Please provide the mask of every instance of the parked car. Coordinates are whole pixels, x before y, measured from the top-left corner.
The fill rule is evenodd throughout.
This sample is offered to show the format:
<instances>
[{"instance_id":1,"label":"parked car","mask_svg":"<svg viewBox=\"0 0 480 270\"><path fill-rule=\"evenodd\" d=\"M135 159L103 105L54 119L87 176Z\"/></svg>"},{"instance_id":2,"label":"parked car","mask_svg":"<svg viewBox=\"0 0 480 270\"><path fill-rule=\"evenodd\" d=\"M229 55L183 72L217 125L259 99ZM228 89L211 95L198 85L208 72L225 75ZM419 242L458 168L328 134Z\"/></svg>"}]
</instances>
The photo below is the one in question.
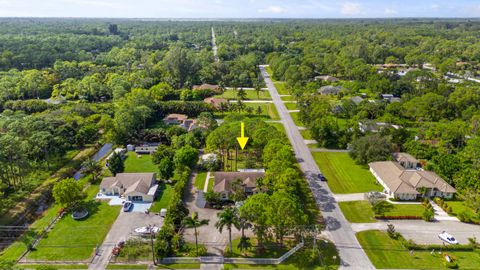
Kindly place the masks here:
<instances>
[{"instance_id":1,"label":"parked car","mask_svg":"<svg viewBox=\"0 0 480 270\"><path fill-rule=\"evenodd\" d=\"M322 181L326 181L326 179L324 175L322 174L318 174L318 178Z\"/></svg>"},{"instance_id":2,"label":"parked car","mask_svg":"<svg viewBox=\"0 0 480 270\"><path fill-rule=\"evenodd\" d=\"M130 201L125 201L125 203L123 205L123 212L127 212L130 211L131 207L132 209L133 203Z\"/></svg>"},{"instance_id":3,"label":"parked car","mask_svg":"<svg viewBox=\"0 0 480 270\"><path fill-rule=\"evenodd\" d=\"M444 231L437 236L441 239L441 240L450 244L458 244L458 242L453 236L449 234L445 231Z\"/></svg>"}]
</instances>

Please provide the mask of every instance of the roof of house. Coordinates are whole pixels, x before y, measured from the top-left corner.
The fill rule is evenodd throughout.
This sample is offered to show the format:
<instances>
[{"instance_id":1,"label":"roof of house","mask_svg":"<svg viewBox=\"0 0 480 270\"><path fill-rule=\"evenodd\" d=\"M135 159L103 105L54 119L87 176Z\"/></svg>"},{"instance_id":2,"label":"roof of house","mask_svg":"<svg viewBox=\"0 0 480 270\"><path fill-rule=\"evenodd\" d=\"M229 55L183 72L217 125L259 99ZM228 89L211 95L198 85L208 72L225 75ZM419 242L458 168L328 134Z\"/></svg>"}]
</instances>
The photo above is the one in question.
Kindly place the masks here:
<instances>
[{"instance_id":1,"label":"roof of house","mask_svg":"<svg viewBox=\"0 0 480 270\"><path fill-rule=\"evenodd\" d=\"M391 161L381 161L369 163L370 167L375 173L388 187L391 191L395 193L418 194L417 188L435 188L443 192L447 192L451 193L456 192L456 189L454 188L434 172L421 170L405 170L399 163Z\"/></svg>"},{"instance_id":2,"label":"roof of house","mask_svg":"<svg viewBox=\"0 0 480 270\"><path fill-rule=\"evenodd\" d=\"M356 104L357 104L361 103L364 99L362 97L358 96L355 96L350 99L350 100Z\"/></svg>"},{"instance_id":3,"label":"roof of house","mask_svg":"<svg viewBox=\"0 0 480 270\"><path fill-rule=\"evenodd\" d=\"M330 85L328 86L324 86L318 89L318 92L321 94L338 94L342 89L342 87L340 86L334 86Z\"/></svg>"},{"instance_id":4,"label":"roof of house","mask_svg":"<svg viewBox=\"0 0 480 270\"><path fill-rule=\"evenodd\" d=\"M252 188L256 188L256 180L264 176L266 174L263 172L214 172L214 183L213 192L231 192L232 188L231 184L238 179L240 180L245 187Z\"/></svg>"},{"instance_id":5,"label":"roof of house","mask_svg":"<svg viewBox=\"0 0 480 270\"><path fill-rule=\"evenodd\" d=\"M165 120L172 120L183 121L187 119L188 117L187 115L181 114L171 114L167 115L164 119Z\"/></svg>"},{"instance_id":6,"label":"roof of house","mask_svg":"<svg viewBox=\"0 0 480 270\"><path fill-rule=\"evenodd\" d=\"M228 103L228 100L226 99L222 98L208 97L210 98L205 98L204 101L206 103L211 104L215 107L219 107L221 103Z\"/></svg>"},{"instance_id":7,"label":"roof of house","mask_svg":"<svg viewBox=\"0 0 480 270\"><path fill-rule=\"evenodd\" d=\"M195 85L191 88L194 90L207 90L205 89L218 90L220 87L217 85L207 84L204 84L200 85Z\"/></svg>"},{"instance_id":8,"label":"roof of house","mask_svg":"<svg viewBox=\"0 0 480 270\"><path fill-rule=\"evenodd\" d=\"M416 158L409 154L404 152L395 152L397 153L393 153L393 158L398 162L407 162L416 164L420 162L416 159Z\"/></svg>"},{"instance_id":9,"label":"roof of house","mask_svg":"<svg viewBox=\"0 0 480 270\"><path fill-rule=\"evenodd\" d=\"M114 177L105 177L100 184L100 188L105 188L106 189L114 187L124 188L126 193L130 192L135 191L142 193L147 194L155 179L155 173L119 173Z\"/></svg>"}]
</instances>

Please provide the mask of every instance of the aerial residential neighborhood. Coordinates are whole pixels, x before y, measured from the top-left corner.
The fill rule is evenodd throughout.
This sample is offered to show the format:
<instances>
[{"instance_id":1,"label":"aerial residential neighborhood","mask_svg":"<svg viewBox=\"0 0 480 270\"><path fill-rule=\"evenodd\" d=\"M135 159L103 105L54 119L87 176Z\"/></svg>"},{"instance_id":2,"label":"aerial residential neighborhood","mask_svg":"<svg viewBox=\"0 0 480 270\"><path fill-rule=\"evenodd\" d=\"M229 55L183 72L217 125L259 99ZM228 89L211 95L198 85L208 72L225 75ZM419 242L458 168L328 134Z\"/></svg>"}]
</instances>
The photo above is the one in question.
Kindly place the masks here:
<instances>
[{"instance_id":1,"label":"aerial residential neighborhood","mask_svg":"<svg viewBox=\"0 0 480 270\"><path fill-rule=\"evenodd\" d=\"M37 269L260 269L309 270L332 269L480 269L480 60L478 4L473 1L329 1L135 1L35 1L0 1L0 270Z\"/></svg>"}]
</instances>

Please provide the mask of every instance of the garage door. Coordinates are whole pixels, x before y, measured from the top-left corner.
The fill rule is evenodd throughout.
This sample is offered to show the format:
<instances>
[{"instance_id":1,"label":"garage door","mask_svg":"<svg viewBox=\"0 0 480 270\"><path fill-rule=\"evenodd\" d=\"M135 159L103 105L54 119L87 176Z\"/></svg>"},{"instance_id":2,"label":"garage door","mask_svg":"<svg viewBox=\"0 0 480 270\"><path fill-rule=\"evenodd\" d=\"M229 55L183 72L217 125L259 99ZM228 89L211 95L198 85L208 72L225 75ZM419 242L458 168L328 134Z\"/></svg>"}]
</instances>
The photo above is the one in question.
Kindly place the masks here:
<instances>
[{"instance_id":1,"label":"garage door","mask_svg":"<svg viewBox=\"0 0 480 270\"><path fill-rule=\"evenodd\" d=\"M141 196L131 196L131 197L129 196L131 201L135 202L139 202L143 201L143 197Z\"/></svg>"}]
</instances>

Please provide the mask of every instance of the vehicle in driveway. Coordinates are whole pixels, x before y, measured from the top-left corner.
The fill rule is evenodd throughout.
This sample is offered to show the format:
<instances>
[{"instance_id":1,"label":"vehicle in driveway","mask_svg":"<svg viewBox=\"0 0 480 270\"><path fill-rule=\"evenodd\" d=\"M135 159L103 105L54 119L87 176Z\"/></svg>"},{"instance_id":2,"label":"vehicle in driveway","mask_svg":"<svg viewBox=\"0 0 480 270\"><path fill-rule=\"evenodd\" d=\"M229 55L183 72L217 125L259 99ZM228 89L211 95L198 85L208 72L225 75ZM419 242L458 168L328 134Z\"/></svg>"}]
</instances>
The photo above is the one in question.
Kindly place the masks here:
<instances>
[{"instance_id":1,"label":"vehicle in driveway","mask_svg":"<svg viewBox=\"0 0 480 270\"><path fill-rule=\"evenodd\" d=\"M133 203L130 201L125 201L124 205L123 203L123 209L122 207L123 212L127 212L131 210L130 209L133 207Z\"/></svg>"},{"instance_id":2,"label":"vehicle in driveway","mask_svg":"<svg viewBox=\"0 0 480 270\"><path fill-rule=\"evenodd\" d=\"M450 244L458 244L458 241L451 235L445 231L444 231L437 236L441 239L441 240Z\"/></svg>"}]
</instances>

